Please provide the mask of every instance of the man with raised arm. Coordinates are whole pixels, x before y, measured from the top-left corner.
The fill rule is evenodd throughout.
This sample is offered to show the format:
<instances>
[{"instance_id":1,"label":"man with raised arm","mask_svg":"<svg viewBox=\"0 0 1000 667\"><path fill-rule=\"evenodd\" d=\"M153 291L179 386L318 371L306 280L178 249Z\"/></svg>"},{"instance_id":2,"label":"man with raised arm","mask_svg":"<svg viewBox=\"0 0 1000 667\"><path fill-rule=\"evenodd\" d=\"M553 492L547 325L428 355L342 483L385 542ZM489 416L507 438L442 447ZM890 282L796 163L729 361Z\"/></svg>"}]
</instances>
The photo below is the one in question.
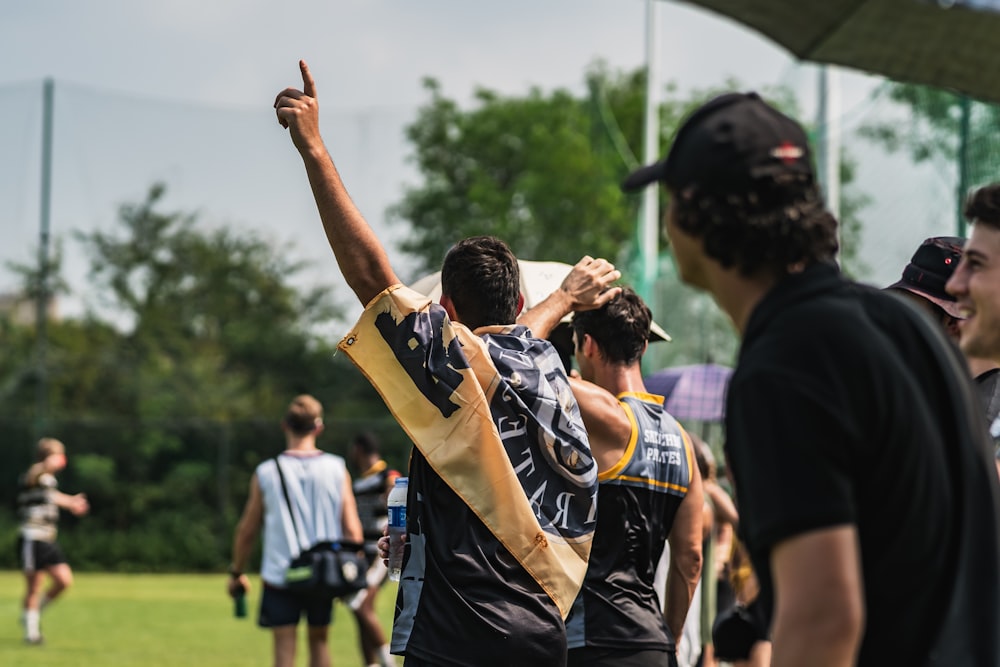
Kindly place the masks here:
<instances>
[{"instance_id":1,"label":"man with raised arm","mask_svg":"<svg viewBox=\"0 0 1000 667\"><path fill-rule=\"evenodd\" d=\"M392 652L406 656L406 666L437 665L485 666L564 665L566 657L565 619L583 581L594 530L597 472L578 407L555 348L514 323L522 302L517 261L506 244L492 237L476 237L457 242L442 263L440 305L400 284L381 244L351 200L320 137L316 86L306 64L300 61L303 89L287 88L275 98L276 113L302 157L326 234L344 277L366 310L339 346L371 381L414 444L409 467L406 546L391 643ZM572 295L578 306L599 306L618 292L604 289L621 275L609 262L584 258L588 283Z\"/></svg>"}]
</instances>

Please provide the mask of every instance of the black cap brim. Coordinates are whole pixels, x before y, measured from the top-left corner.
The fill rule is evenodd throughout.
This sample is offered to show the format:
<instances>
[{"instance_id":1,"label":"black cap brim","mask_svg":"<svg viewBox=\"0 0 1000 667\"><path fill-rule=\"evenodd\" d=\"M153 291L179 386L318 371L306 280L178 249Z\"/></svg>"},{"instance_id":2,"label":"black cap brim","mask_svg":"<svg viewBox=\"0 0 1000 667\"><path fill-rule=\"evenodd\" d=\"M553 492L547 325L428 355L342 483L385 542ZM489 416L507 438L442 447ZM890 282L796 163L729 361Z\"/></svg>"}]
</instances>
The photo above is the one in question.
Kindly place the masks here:
<instances>
[{"instance_id":1,"label":"black cap brim","mask_svg":"<svg viewBox=\"0 0 1000 667\"><path fill-rule=\"evenodd\" d=\"M621 189L625 192L635 192L643 189L653 183L662 180L666 171L666 161L664 160L652 164L641 167L630 174L621 184Z\"/></svg>"}]
</instances>

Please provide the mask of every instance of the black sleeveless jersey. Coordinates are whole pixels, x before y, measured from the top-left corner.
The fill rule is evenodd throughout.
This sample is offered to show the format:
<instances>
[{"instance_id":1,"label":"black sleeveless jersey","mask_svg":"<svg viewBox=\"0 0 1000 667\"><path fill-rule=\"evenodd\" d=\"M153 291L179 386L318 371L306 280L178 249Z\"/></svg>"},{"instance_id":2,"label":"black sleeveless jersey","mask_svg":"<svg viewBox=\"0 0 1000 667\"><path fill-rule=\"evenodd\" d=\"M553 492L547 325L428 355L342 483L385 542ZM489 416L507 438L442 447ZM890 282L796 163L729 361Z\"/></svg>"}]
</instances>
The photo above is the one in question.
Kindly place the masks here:
<instances>
[{"instance_id":1,"label":"black sleeveless jersey","mask_svg":"<svg viewBox=\"0 0 1000 667\"><path fill-rule=\"evenodd\" d=\"M57 488L56 478L50 473L42 473L34 484L29 485L25 476L20 479L17 498L18 513L20 520L20 534L25 538L37 541L55 542L57 534L57 525L59 517L59 509L54 499Z\"/></svg>"},{"instance_id":2,"label":"black sleeveless jersey","mask_svg":"<svg viewBox=\"0 0 1000 667\"><path fill-rule=\"evenodd\" d=\"M352 485L358 512L362 525L365 542L376 542L382 536L384 527L387 521L387 485L390 474L394 474L384 460L380 460L365 474L354 480Z\"/></svg>"},{"instance_id":3,"label":"black sleeveless jersey","mask_svg":"<svg viewBox=\"0 0 1000 667\"><path fill-rule=\"evenodd\" d=\"M438 476L418 449L414 449L410 460L407 510L408 537L407 554L398 594L392 633L392 652L438 667L559 667L566 662L566 647L563 620L553 601L458 495Z\"/></svg>"},{"instance_id":4,"label":"black sleeveless jersey","mask_svg":"<svg viewBox=\"0 0 1000 667\"><path fill-rule=\"evenodd\" d=\"M664 621L659 598L654 588L654 573L678 508L687 493L694 465L693 453L686 432L662 407L663 397L637 393L624 393L618 397L632 423L631 439L620 461L610 469L600 474L596 532L584 585L567 620L568 648L592 647L596 648L642 650L673 650L674 642Z\"/></svg>"}]
</instances>

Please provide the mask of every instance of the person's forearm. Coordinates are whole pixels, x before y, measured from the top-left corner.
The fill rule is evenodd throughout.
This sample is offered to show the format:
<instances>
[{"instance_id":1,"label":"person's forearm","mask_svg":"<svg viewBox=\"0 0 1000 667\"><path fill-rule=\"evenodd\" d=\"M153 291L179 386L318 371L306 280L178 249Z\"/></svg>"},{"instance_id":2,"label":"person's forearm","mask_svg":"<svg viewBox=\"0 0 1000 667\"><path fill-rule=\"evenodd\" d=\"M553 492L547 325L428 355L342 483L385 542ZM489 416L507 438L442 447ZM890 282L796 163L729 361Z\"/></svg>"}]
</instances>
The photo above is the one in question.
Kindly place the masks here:
<instances>
[{"instance_id":1,"label":"person's forearm","mask_svg":"<svg viewBox=\"0 0 1000 667\"><path fill-rule=\"evenodd\" d=\"M247 561L252 550L254 541L256 537L255 533L246 530L244 526L240 525L237 529L233 542L232 549L231 569L235 572L241 573L245 572Z\"/></svg>"},{"instance_id":2,"label":"person's forearm","mask_svg":"<svg viewBox=\"0 0 1000 667\"><path fill-rule=\"evenodd\" d=\"M809 531L784 540L771 547L770 565L775 595L772 634L774 667L787 667L806 664L818 667L846 667L854 664L865 627L865 602L859 537L856 526L848 524Z\"/></svg>"},{"instance_id":3,"label":"person's forearm","mask_svg":"<svg viewBox=\"0 0 1000 667\"><path fill-rule=\"evenodd\" d=\"M70 495L57 491L52 493L52 502L57 506L63 509L70 510L74 504L74 497Z\"/></svg>"},{"instance_id":4,"label":"person's forearm","mask_svg":"<svg viewBox=\"0 0 1000 667\"><path fill-rule=\"evenodd\" d=\"M601 258L595 259L585 255L571 270L559 287L544 300L518 317L518 323L527 326L535 337L546 338L565 316L578 309L587 310L600 308L620 293L621 288L610 288L611 284L621 276L611 263Z\"/></svg>"},{"instance_id":5,"label":"person's forearm","mask_svg":"<svg viewBox=\"0 0 1000 667\"><path fill-rule=\"evenodd\" d=\"M531 309L524 312L517 318L517 323L528 327L536 338L546 338L565 316L572 312L574 303L573 297L561 287Z\"/></svg>"},{"instance_id":6,"label":"person's forearm","mask_svg":"<svg viewBox=\"0 0 1000 667\"><path fill-rule=\"evenodd\" d=\"M772 645L771 667L797 667L803 665L814 667L852 667L855 663L858 646L858 640L850 632L840 633L833 635L815 632L815 624L811 627L805 624L780 624L776 621L771 639Z\"/></svg>"},{"instance_id":7,"label":"person's forearm","mask_svg":"<svg viewBox=\"0 0 1000 667\"><path fill-rule=\"evenodd\" d=\"M666 606L664 617L666 623L675 641L679 641L691 602L700 574L701 568L700 559L695 563L671 563L668 573L666 584Z\"/></svg>"},{"instance_id":8,"label":"person's forearm","mask_svg":"<svg viewBox=\"0 0 1000 667\"><path fill-rule=\"evenodd\" d=\"M384 248L351 199L330 156L321 144L313 147L302 154L309 181L327 238L346 281L362 304L366 304L386 288L399 282L391 267Z\"/></svg>"},{"instance_id":9,"label":"person's forearm","mask_svg":"<svg viewBox=\"0 0 1000 667\"><path fill-rule=\"evenodd\" d=\"M735 526L738 526L739 519L738 512L730 496L718 484L714 483L704 483L703 488L704 494L710 497L716 515L722 520Z\"/></svg>"}]
</instances>

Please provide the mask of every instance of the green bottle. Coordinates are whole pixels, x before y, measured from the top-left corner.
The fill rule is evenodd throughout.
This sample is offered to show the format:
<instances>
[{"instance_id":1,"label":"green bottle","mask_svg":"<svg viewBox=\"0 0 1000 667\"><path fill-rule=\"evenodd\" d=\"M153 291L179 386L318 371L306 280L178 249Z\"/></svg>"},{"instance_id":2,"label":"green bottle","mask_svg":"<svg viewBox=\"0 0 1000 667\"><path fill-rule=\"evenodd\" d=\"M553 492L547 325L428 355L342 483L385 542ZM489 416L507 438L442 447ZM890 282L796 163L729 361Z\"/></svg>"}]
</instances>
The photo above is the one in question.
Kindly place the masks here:
<instances>
[{"instance_id":1,"label":"green bottle","mask_svg":"<svg viewBox=\"0 0 1000 667\"><path fill-rule=\"evenodd\" d=\"M241 587L240 589L234 597L234 618L244 618L247 616L246 591Z\"/></svg>"}]
</instances>

